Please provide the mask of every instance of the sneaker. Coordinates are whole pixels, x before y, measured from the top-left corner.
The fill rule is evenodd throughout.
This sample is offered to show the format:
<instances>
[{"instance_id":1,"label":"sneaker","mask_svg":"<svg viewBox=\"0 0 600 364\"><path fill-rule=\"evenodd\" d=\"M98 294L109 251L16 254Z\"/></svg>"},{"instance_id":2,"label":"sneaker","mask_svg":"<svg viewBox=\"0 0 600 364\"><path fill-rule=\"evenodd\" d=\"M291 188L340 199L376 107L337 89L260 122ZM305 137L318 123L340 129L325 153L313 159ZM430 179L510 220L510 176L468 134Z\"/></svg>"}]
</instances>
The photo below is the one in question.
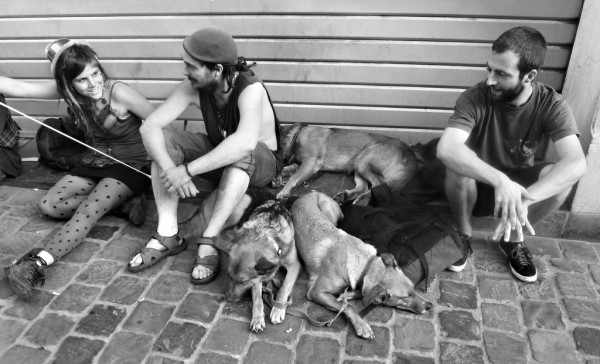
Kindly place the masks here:
<instances>
[{"instance_id":1,"label":"sneaker","mask_svg":"<svg viewBox=\"0 0 600 364\"><path fill-rule=\"evenodd\" d=\"M458 261L449 266L447 269L451 271L456 273L461 272L465 268L467 263L468 255L466 255ZM469 235L460 234L461 240L468 246L469 252L470 254L471 250L471 236Z\"/></svg>"},{"instance_id":2,"label":"sneaker","mask_svg":"<svg viewBox=\"0 0 600 364\"><path fill-rule=\"evenodd\" d=\"M5 267L8 283L11 288L20 299L27 301L31 298L34 286L41 282L42 287L45 281L45 273L47 266L46 262L41 258L36 255L39 249L31 251L18 260Z\"/></svg>"},{"instance_id":3,"label":"sneaker","mask_svg":"<svg viewBox=\"0 0 600 364\"><path fill-rule=\"evenodd\" d=\"M522 242L505 242L501 239L498 244L501 250L507 257L513 275L522 281L527 282L533 282L537 280L537 271L533 262L531 254Z\"/></svg>"}]
</instances>

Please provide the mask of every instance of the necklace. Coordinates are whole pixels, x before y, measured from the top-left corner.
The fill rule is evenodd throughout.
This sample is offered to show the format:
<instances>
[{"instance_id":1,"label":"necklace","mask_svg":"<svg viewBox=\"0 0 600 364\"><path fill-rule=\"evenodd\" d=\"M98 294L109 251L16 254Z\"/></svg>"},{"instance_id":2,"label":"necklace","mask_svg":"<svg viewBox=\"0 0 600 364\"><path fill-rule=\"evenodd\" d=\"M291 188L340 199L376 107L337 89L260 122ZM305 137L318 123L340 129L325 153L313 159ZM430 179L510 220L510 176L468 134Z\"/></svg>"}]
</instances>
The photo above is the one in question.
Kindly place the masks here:
<instances>
[{"instance_id":1,"label":"necklace","mask_svg":"<svg viewBox=\"0 0 600 364\"><path fill-rule=\"evenodd\" d=\"M221 113L217 106L215 108L217 116L217 126L219 130L223 137L224 138L228 137L227 136L227 134L226 130L223 129L223 118Z\"/></svg>"}]
</instances>

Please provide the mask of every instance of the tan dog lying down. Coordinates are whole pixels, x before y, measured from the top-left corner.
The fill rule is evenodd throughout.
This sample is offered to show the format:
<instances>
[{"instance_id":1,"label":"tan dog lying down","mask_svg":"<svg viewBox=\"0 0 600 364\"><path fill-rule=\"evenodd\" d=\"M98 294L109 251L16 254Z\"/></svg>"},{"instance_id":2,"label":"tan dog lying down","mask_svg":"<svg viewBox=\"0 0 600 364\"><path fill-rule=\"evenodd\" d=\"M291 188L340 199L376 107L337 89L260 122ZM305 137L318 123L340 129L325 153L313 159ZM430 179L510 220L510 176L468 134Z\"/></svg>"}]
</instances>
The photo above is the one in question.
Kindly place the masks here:
<instances>
[{"instance_id":1,"label":"tan dog lying down","mask_svg":"<svg viewBox=\"0 0 600 364\"><path fill-rule=\"evenodd\" d=\"M389 306L417 313L423 313L431 308L432 304L415 294L413 283L408 279L397 265L391 254L383 254L378 258L375 248L335 227L342 216L341 209L334 200L319 192L311 192L295 201L291 209L295 232L297 250L309 275L308 299L336 312L342 308L342 302L335 299L348 287L350 293L346 295L351 298L363 298L363 303ZM375 338L371 328L359 315L352 305L348 305L343 312L355 329L358 336L370 339Z\"/></svg>"},{"instance_id":2,"label":"tan dog lying down","mask_svg":"<svg viewBox=\"0 0 600 364\"><path fill-rule=\"evenodd\" d=\"M272 187L277 188L284 185L284 178L286 174L291 176L277 197L289 195L292 189L320 171L333 172L354 173L355 188L341 192L334 198L341 202L369 197L369 185L373 187L386 182L393 193L401 191L417 172L418 164L415 155L408 145L397 139L378 134L371 134L345 129L317 127L298 123L281 127L282 137L284 162L292 165L285 168L283 172L272 181Z\"/></svg>"}]
</instances>

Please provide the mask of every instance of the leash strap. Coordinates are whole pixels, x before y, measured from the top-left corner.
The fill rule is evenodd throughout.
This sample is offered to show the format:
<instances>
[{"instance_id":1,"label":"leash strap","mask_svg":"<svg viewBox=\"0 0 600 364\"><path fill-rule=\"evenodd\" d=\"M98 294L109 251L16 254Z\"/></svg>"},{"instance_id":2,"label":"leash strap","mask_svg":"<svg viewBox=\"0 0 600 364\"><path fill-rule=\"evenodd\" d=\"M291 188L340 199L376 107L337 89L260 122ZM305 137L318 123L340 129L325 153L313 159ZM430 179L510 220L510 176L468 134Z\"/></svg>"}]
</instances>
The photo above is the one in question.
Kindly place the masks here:
<instances>
[{"instance_id":1,"label":"leash strap","mask_svg":"<svg viewBox=\"0 0 600 364\"><path fill-rule=\"evenodd\" d=\"M12 111L24 117L63 136L100 154L137 172L151 179L151 176L111 156L101 151L96 149L89 145L69 135L46 124L2 102L0 102L0 106L3 106Z\"/></svg>"}]
</instances>

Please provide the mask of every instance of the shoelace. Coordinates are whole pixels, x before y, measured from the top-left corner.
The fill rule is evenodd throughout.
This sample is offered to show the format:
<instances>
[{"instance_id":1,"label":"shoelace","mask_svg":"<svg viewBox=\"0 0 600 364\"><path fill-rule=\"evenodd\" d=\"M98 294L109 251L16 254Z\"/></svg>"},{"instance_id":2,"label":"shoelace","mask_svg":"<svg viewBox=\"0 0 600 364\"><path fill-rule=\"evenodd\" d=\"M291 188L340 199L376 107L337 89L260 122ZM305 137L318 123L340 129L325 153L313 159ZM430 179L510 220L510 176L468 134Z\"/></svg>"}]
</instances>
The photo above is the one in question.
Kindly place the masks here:
<instances>
[{"instance_id":1,"label":"shoelace","mask_svg":"<svg viewBox=\"0 0 600 364\"><path fill-rule=\"evenodd\" d=\"M513 257L517 259L519 263L523 266L527 266L531 265L531 261L532 257L529 251L526 247L522 246L516 246L518 247L514 250L513 251Z\"/></svg>"},{"instance_id":2,"label":"shoelace","mask_svg":"<svg viewBox=\"0 0 600 364\"><path fill-rule=\"evenodd\" d=\"M27 279L33 287L34 286L39 282L41 282L41 287L43 287L45 283L45 274L41 271L39 265L38 267L37 262L40 261L43 265L47 265L46 264L43 259L40 258L36 256L34 257L29 257L24 260L29 261L33 261L33 264L34 268L32 274L30 275L32 276L27 278Z\"/></svg>"}]
</instances>

